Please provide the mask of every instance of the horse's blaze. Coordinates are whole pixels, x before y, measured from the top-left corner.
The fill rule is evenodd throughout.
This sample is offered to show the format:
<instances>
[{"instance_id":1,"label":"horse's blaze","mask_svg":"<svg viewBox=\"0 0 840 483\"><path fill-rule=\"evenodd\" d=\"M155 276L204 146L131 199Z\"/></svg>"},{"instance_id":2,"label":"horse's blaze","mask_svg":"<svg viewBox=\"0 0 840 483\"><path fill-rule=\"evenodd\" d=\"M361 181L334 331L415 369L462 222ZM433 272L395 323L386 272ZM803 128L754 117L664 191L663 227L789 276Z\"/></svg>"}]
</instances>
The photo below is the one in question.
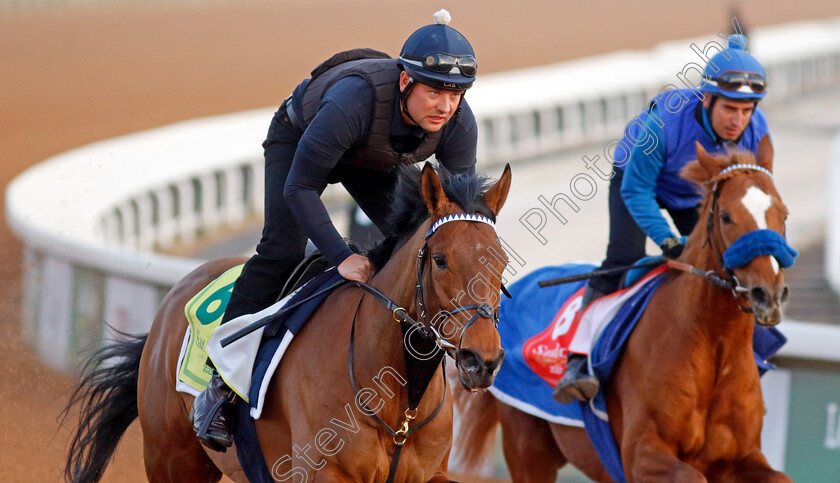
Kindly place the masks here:
<instances>
[{"instance_id":1,"label":"horse's blaze","mask_svg":"<svg viewBox=\"0 0 840 483\"><path fill-rule=\"evenodd\" d=\"M751 287L748 297L753 308L756 322L761 325L770 326L777 325L781 320L781 306L786 288L782 287L756 285ZM757 186L750 186L741 198L741 202L753 219L758 229L768 229L767 214L773 204L773 197ZM778 277L780 270L778 262L773 256L768 255L755 258L761 262L768 261L774 275Z\"/></svg>"},{"instance_id":2,"label":"horse's blaze","mask_svg":"<svg viewBox=\"0 0 840 483\"><path fill-rule=\"evenodd\" d=\"M767 212L772 205L772 197L756 186L750 186L742 197L741 202L752 216L757 225L758 229L767 229L767 225L766 216ZM779 266L777 261L773 257L769 257L771 265L775 274L779 274Z\"/></svg>"}]
</instances>

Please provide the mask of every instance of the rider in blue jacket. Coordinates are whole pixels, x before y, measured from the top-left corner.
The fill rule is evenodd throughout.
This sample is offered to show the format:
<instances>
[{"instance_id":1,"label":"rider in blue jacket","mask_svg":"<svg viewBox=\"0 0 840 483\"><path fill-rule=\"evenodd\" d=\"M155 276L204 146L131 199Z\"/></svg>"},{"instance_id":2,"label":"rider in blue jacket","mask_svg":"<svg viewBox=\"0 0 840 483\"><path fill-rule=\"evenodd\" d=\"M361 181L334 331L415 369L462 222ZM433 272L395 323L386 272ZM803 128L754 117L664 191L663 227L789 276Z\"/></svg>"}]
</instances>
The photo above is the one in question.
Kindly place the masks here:
<instances>
[{"instance_id":1,"label":"rider in blue jacket","mask_svg":"<svg viewBox=\"0 0 840 483\"><path fill-rule=\"evenodd\" d=\"M627 129L615 152L615 167L609 194L610 232L607 255L600 268L607 269L630 265L645 256L646 237L650 237L661 249L666 258L677 258L683 252L685 238L698 221L698 207L701 197L693 184L679 177L680 170L690 161L696 159L696 140L710 153L719 153L733 147L756 152L760 140L768 131L766 117L757 104L766 94L766 74L764 68L746 49L746 38L740 34L729 37L729 46L711 58L705 68L700 98L694 89L677 89L661 92ZM558 383L554 396L559 403L590 400L598 391L599 381L586 371L586 355L570 354L564 376ZM593 300L617 290L623 273L593 277L587 284L581 307L581 312ZM675 233L661 213L662 207L668 212L679 233Z\"/></svg>"}]
</instances>

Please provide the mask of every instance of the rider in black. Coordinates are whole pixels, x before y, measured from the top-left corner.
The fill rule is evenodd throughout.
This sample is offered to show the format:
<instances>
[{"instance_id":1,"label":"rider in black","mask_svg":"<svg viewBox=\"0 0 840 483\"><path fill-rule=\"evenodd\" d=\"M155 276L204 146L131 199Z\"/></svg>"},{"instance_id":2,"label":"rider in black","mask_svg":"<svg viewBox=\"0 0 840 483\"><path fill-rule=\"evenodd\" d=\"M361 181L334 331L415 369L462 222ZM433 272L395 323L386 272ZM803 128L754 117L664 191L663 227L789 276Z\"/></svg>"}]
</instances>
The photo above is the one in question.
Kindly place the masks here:
<instances>
[{"instance_id":1,"label":"rider in black","mask_svg":"<svg viewBox=\"0 0 840 483\"><path fill-rule=\"evenodd\" d=\"M265 219L261 241L236 282L222 323L243 315L255 313L274 303L287 278L303 258L308 237L346 279L367 282L374 269L366 257L352 252L331 221L320 197L327 184L340 182L377 227L387 235L384 219L389 203L388 195L396 182L396 165L420 162L434 154L437 160L452 173L474 173L476 159L477 125L463 94L474 82L477 66L473 49L465 37L448 25L449 13L442 9L434 15L436 23L419 28L407 39L397 60L367 48L338 53L313 71L280 106L271 123L265 143ZM195 399L191 419L202 444L221 452L232 445L229 423L230 403L235 396L215 370L206 389Z\"/></svg>"}]
</instances>

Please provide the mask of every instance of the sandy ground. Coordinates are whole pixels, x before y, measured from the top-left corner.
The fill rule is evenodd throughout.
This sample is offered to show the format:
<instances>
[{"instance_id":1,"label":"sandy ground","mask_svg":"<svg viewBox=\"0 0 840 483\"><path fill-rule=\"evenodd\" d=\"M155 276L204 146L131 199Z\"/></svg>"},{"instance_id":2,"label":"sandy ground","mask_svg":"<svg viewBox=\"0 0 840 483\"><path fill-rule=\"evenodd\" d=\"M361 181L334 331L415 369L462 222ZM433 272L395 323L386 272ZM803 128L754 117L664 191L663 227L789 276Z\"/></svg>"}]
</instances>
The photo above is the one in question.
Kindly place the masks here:
<instances>
[{"instance_id":1,"label":"sandy ground","mask_svg":"<svg viewBox=\"0 0 840 483\"><path fill-rule=\"evenodd\" d=\"M5 186L18 172L52 155L93 141L186 119L278 104L314 65L338 50L365 45L395 54L412 30L431 21L431 13L443 5L452 12L454 26L470 37L483 73L549 63L625 48L646 48L663 41L727 30L732 2L623 1L594 2L471 0L436 2L393 0L286 0L227 3L217 0L201 6L196 2L167 7L157 4L118 8L64 8L50 11L0 12L0 185ZM21 246L4 224L0 225L0 245L5 256L0 259L0 281L5 293L0 299L0 482L59 481L69 429L58 426L57 417L64 405L73 377L44 366L24 344L19 327ZM834 0L818 0L805 4L776 0L739 2L738 17L745 27L840 15L840 4ZM136 425L130 429L105 477L106 481L144 481L141 435Z\"/></svg>"}]
</instances>

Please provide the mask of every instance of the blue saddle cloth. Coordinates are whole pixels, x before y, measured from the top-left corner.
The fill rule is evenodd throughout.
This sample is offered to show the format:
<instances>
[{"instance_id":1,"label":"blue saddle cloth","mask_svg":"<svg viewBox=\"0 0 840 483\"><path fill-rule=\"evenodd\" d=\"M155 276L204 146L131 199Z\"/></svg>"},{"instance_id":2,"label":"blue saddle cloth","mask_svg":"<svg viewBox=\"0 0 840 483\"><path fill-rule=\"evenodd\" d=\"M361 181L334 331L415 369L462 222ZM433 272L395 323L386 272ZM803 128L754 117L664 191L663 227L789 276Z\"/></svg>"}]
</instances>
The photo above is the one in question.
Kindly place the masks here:
<instances>
[{"instance_id":1,"label":"blue saddle cloth","mask_svg":"<svg viewBox=\"0 0 840 483\"><path fill-rule=\"evenodd\" d=\"M523 356L523 347L527 341L543 331L566 299L579 290L586 282L578 282L543 288L538 287L538 281L589 272L597 267L593 265L576 263L541 268L527 275L509 287L513 299L502 299L499 329L506 358L494 383L490 390L498 399L527 413L552 422L585 428L605 467L617 483L626 481L618 449L606 420L606 409L602 392L590 403L559 404L552 398L553 388L530 368ZM615 318L603 331L593 347L591 362L596 375L603 381L609 379L624 345L656 289L667 279L663 273L650 281L622 306ZM776 353L787 340L777 329L755 326L753 344L756 361L761 373L775 366L765 361Z\"/></svg>"},{"instance_id":2,"label":"blue saddle cloth","mask_svg":"<svg viewBox=\"0 0 840 483\"><path fill-rule=\"evenodd\" d=\"M257 354L249 395L250 404L238 397L235 407L235 415L233 429L233 435L239 461L249 482L270 483L275 481L267 465L257 436L255 422L250 413L252 408L258 404L260 389L264 382L273 358L284 337L288 333L296 335L327 296L332 293L332 289L340 285L346 280L334 270L329 270L318 275L292 296L286 306L292 306L323 289L329 288L322 293L286 312L271 322L271 337L264 337Z\"/></svg>"},{"instance_id":3,"label":"blue saddle cloth","mask_svg":"<svg viewBox=\"0 0 840 483\"><path fill-rule=\"evenodd\" d=\"M596 268L593 264L577 263L543 267L528 274L508 287L513 298L502 298L499 314L500 321L498 329L506 358L490 390L498 399L527 413L552 422L575 426L583 426L579 407L575 405L563 405L556 403L552 397L553 387L533 371L526 361L523 352L525 343L545 330L565 301L585 285L585 281L575 282L542 288L537 285L539 281L592 272Z\"/></svg>"}]
</instances>

